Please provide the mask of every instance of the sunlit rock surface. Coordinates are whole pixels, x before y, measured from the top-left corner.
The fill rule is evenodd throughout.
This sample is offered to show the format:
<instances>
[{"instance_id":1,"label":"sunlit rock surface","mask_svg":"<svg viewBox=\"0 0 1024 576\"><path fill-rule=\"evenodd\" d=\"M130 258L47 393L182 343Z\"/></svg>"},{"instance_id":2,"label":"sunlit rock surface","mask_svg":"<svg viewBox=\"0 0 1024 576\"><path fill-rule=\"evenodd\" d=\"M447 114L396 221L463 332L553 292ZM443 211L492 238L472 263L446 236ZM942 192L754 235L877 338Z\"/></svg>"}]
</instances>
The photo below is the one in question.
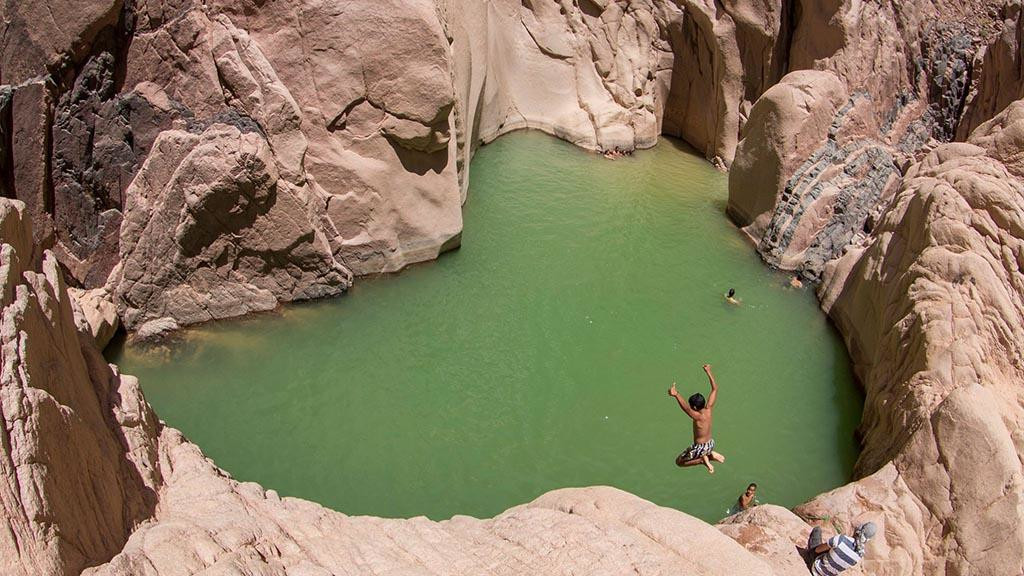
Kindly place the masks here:
<instances>
[{"instance_id":1,"label":"sunlit rock surface","mask_svg":"<svg viewBox=\"0 0 1024 576\"><path fill-rule=\"evenodd\" d=\"M147 574L333 574L350 572L374 574L569 573L709 574L732 573L774 575L768 564L704 522L612 488L598 487L554 491L487 521L461 516L440 523L421 518L398 520L348 516L299 499L283 498L253 483L236 483L176 431L160 424L141 396L136 380L105 364L88 331L77 332L68 294L52 251L36 257L23 203L0 199L0 216L3 293L3 370L0 377L5 457L0 463L0 500L7 529L0 536L0 570L5 574Z\"/></svg>"},{"instance_id":2,"label":"sunlit rock surface","mask_svg":"<svg viewBox=\"0 0 1024 576\"><path fill-rule=\"evenodd\" d=\"M801 508L802 512L883 510L892 553L887 555L906 573L932 573L945 569L957 573L1014 574L1024 570L1024 470L1022 466L1022 348L1024 344L1024 279L1019 268L1024 249L1024 186L1020 159L1024 146L1024 102L1019 101L975 130L968 142L942 145L909 170L873 238L830 266L822 290L823 304L845 335L867 396L862 426L864 445L857 470L875 475L823 496Z\"/></svg>"},{"instance_id":3,"label":"sunlit rock surface","mask_svg":"<svg viewBox=\"0 0 1024 576\"><path fill-rule=\"evenodd\" d=\"M761 507L713 527L607 488L560 491L486 521L460 518L443 523L353 518L229 479L174 430L162 427L138 393L137 382L104 364L93 344L111 325L101 305L108 297L129 329L155 334L186 324L270 308L277 302L339 293L359 274L396 270L457 245L473 147L514 128L539 128L593 150L650 146L661 132L680 136L722 167L732 166L729 213L748 231L767 262L819 280L821 300L843 333L867 393L858 480L799 507L797 513L815 522L875 520L882 528L862 568L871 574L1019 574L1023 572L1021 389L1022 132L1021 13L1018 2L744 2L561 0L319 2L310 0L79 2L41 1L0 4L0 196L3 291L0 492L6 530L0 531L0 572L18 574L151 574L202 573L323 574L353 571L380 573L602 573L791 574L800 571L795 549L810 527L785 511ZM64 276L78 288L98 290L95 309L68 297Z\"/></svg>"}]
</instances>

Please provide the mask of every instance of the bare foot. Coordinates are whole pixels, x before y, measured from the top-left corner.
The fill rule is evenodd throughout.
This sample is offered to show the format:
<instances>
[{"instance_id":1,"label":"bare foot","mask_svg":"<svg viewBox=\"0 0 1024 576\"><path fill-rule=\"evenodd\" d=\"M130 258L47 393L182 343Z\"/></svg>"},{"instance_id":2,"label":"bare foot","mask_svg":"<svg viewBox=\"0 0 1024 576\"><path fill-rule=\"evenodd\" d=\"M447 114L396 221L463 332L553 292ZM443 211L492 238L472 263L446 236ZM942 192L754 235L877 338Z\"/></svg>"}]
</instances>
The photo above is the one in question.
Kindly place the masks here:
<instances>
[{"instance_id":1,"label":"bare foot","mask_svg":"<svg viewBox=\"0 0 1024 576\"><path fill-rule=\"evenodd\" d=\"M702 459L703 463L707 468L710 474L714 474L714 467L710 462L708 458L709 457L705 455Z\"/></svg>"},{"instance_id":2,"label":"bare foot","mask_svg":"<svg viewBox=\"0 0 1024 576\"><path fill-rule=\"evenodd\" d=\"M724 463L725 459L724 455L722 455L716 452L712 451L710 457L711 455L711 459L715 461L720 463Z\"/></svg>"}]
</instances>

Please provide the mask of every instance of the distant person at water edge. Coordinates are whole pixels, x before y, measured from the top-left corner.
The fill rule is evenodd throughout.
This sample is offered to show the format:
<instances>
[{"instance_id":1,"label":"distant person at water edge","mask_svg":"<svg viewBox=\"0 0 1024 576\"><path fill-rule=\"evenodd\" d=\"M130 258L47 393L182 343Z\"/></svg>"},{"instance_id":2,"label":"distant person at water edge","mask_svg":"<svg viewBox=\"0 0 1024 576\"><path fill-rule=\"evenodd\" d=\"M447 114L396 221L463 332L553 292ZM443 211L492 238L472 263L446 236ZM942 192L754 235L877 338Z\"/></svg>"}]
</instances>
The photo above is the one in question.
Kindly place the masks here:
<instances>
[{"instance_id":1,"label":"distant person at water edge","mask_svg":"<svg viewBox=\"0 0 1024 576\"><path fill-rule=\"evenodd\" d=\"M811 561L811 573L815 576L835 576L860 562L865 553L864 546L875 534L877 530L875 524L870 521L859 526L855 529L852 537L842 534L838 534L822 544L821 527L814 527L810 535L807 546Z\"/></svg>"},{"instance_id":2,"label":"distant person at water edge","mask_svg":"<svg viewBox=\"0 0 1024 576\"><path fill-rule=\"evenodd\" d=\"M728 292L725 297L726 301L732 304L736 305L740 305L741 302L734 297L736 292L734 288L730 288Z\"/></svg>"},{"instance_id":3,"label":"distant person at water edge","mask_svg":"<svg viewBox=\"0 0 1024 576\"><path fill-rule=\"evenodd\" d=\"M750 483L744 493L741 494L738 498L736 507L740 511L746 510L759 504L759 502L756 498L757 483Z\"/></svg>"},{"instance_id":4,"label":"distant person at water edge","mask_svg":"<svg viewBox=\"0 0 1024 576\"><path fill-rule=\"evenodd\" d=\"M750 483L744 492L740 494L735 503L725 511L727 517L737 514L755 506L761 505L756 495L757 487L757 483Z\"/></svg>"},{"instance_id":5,"label":"distant person at water edge","mask_svg":"<svg viewBox=\"0 0 1024 576\"><path fill-rule=\"evenodd\" d=\"M676 459L677 466L684 467L702 464L707 467L709 473L714 473L714 467L709 461L724 462L725 457L714 451L715 443L711 436L712 426L712 411L716 401L718 388L709 364L705 364L703 368L710 381L711 391L707 402L702 394L698 393L693 394L687 401L683 400L676 390L676 382L669 389L668 394L676 400L680 407L693 421L693 444L681 453Z\"/></svg>"}]
</instances>

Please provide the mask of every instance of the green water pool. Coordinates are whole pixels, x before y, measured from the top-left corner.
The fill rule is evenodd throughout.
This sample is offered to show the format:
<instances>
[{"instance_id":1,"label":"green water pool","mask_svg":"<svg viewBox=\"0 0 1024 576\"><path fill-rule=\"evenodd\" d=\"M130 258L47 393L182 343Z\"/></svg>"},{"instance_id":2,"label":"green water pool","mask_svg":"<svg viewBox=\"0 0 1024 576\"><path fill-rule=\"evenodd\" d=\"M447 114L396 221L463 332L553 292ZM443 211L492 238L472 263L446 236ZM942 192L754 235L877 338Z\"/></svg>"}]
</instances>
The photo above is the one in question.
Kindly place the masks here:
<instances>
[{"instance_id":1,"label":"green water pool","mask_svg":"<svg viewBox=\"0 0 1024 576\"><path fill-rule=\"evenodd\" d=\"M848 480L857 452L853 434L862 406L842 343L817 306L812 291L789 288L788 277L767 269L725 215L726 177L671 139L626 159L608 160L538 133L520 131L480 149L473 161L462 248L399 274L360 280L343 298L285 307L278 312L189 330L172 346L159 349L113 346L108 354L126 373L137 375L160 417L183 432L232 475L351 514L442 519L458 514L486 517L560 487L608 484L716 522L749 482L758 482L761 501L791 506ZM700 365L711 362L721 387L713 430L719 451L728 457L712 477L702 468L677 469L673 458L691 442L691 423L665 391L676 380L682 394L709 390ZM735 287L743 305L726 304L722 295Z\"/></svg>"}]
</instances>

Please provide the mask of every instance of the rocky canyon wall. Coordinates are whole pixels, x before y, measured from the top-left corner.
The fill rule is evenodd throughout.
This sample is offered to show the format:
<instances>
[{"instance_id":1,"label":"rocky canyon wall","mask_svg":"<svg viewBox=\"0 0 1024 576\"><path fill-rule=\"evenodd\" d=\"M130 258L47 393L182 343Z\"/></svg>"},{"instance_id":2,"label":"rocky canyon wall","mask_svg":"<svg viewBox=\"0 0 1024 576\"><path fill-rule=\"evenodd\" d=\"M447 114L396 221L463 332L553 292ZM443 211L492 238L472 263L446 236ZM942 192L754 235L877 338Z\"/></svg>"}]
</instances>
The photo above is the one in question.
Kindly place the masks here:
<instances>
[{"instance_id":1,"label":"rocky canyon wall","mask_svg":"<svg viewBox=\"0 0 1024 576\"><path fill-rule=\"evenodd\" d=\"M833 49L840 58L816 59L810 69L789 73L754 105L730 175L730 213L746 228L766 260L811 278L824 278L818 294L846 340L867 397L860 431L864 447L855 472L861 479L797 508L803 518L848 517L872 513L883 520L884 532L865 568L877 574L1021 574L1024 545L1021 453L1021 283L1019 272L1023 186L1017 160L1023 147L1019 93L1019 5L1011 4L936 8L942 25L902 27L907 49L918 75L887 74L884 63L901 51L898 43L884 56L842 63L841 56L865 35L841 35ZM844 3L831 21L848 31L871 8ZM851 78L875 85L860 97L851 90ZM865 62L880 77L869 81L857 68ZM877 113L895 102L903 109L897 115Z\"/></svg>"},{"instance_id":2,"label":"rocky canyon wall","mask_svg":"<svg viewBox=\"0 0 1024 576\"><path fill-rule=\"evenodd\" d=\"M1024 328L1024 279L1019 268L1024 251L1024 167L1019 163L1024 146L1024 101L1019 101L973 131L967 142L940 145L908 170L872 238L828 265L821 301L846 338L867 396L862 424L863 450L856 469L870 477L818 498L800 509L801 514L881 512L886 519L890 561L904 574L1016 574L1024 571L1024 470L1021 459L1024 449L1022 397Z\"/></svg>"},{"instance_id":3,"label":"rocky canyon wall","mask_svg":"<svg viewBox=\"0 0 1024 576\"><path fill-rule=\"evenodd\" d=\"M24 574L255 573L603 573L798 574L793 548L809 527L789 512L767 506L733 519L719 530L607 488L557 492L487 521L459 518L443 523L353 518L230 479L175 431L159 424L133 382L102 361L91 338L110 329L109 306L130 330L148 332L275 307L278 302L339 294L360 274L393 271L458 244L473 148L510 130L535 127L591 149L650 147L661 133L680 136L721 167L731 167L729 213L746 230L767 262L821 282L821 300L845 336L866 395L858 479L797 509L806 518L873 519L882 527L864 568L874 574L1021 574L1024 543L1021 503L1021 190L1021 10L1016 2L699 2L695 0L548 0L327 2L313 0L9 2L0 5L0 189L2 214L3 356L0 494L7 530L0 535L4 573ZM69 299L64 276L84 291Z\"/></svg>"},{"instance_id":4,"label":"rocky canyon wall","mask_svg":"<svg viewBox=\"0 0 1024 576\"><path fill-rule=\"evenodd\" d=\"M89 289L105 288L128 329L175 326L268 309L283 301L339 294L349 286L353 275L397 270L457 244L461 228L460 199L451 124L454 104L448 45L432 2L358 3L341 7L332 2L204 3L188 1L91 3L81 10L50 3L5 3L5 53L13 63L4 67L0 111L4 120L5 195L25 201L36 225L36 242L52 249L75 283ZM44 33L56 25L48 12L79 11L93 19L60 30L69 37L58 43ZM15 48L21 43L39 56L18 60Z\"/></svg>"},{"instance_id":5,"label":"rocky canyon wall","mask_svg":"<svg viewBox=\"0 0 1024 576\"><path fill-rule=\"evenodd\" d=\"M797 272L806 279L820 280L825 263L841 255L845 246L864 239L895 192L903 170L938 144L954 138L966 110L986 119L1010 102L1004 97L986 95L999 89L985 85L997 73L985 74L977 56L1016 13L1015 4L984 2L935 2L875 3L848 2L798 3L794 11L787 71L793 75L776 84L749 113L757 120L746 124L730 174L729 214L751 236L763 258L772 265ZM992 49L992 59L1003 53Z\"/></svg>"},{"instance_id":6,"label":"rocky canyon wall","mask_svg":"<svg viewBox=\"0 0 1024 576\"><path fill-rule=\"evenodd\" d=\"M681 512L657 506L614 488L598 487L558 490L487 520L458 516L446 521L350 517L304 500L280 497L272 490L231 479L176 430L161 424L141 395L137 381L105 363L88 331L76 329L75 313L53 252L39 250L32 240L27 207L21 202L0 198L2 318L2 371L0 375L0 409L3 456L0 460L0 504L5 530L0 531L0 573L12 576L30 575L147 576L187 574L257 574L274 576L350 574L666 574L743 574L769 576L785 574L719 530ZM766 506L766 511L805 538L810 528L787 510Z\"/></svg>"}]
</instances>

